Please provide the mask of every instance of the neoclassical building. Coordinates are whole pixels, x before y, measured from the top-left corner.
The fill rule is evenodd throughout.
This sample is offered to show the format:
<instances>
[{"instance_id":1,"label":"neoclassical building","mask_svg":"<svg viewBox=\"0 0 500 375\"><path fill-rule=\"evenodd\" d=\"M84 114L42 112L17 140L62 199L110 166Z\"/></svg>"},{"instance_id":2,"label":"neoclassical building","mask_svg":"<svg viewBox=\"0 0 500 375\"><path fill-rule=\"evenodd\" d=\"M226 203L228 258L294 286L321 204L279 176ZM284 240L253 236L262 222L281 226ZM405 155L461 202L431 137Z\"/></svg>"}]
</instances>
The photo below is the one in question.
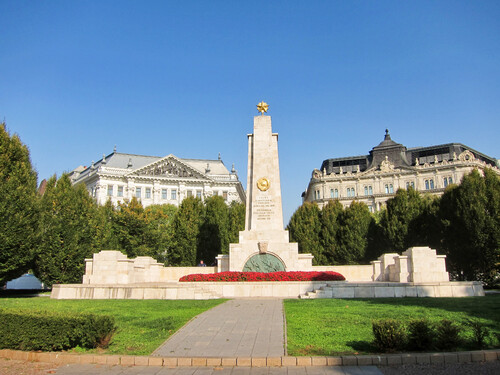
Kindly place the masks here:
<instances>
[{"instance_id":1,"label":"neoclassical building","mask_svg":"<svg viewBox=\"0 0 500 375\"><path fill-rule=\"evenodd\" d=\"M88 167L81 166L72 171L70 175L73 184L84 184L92 197L100 204L105 204L107 200L111 200L115 205L119 202L129 201L134 197L141 201L144 207L154 204L173 204L178 206L185 197L194 196L202 199L214 195L221 195L229 205L232 201L245 202L245 193L233 165L231 172L227 169L219 156L218 160L182 159L171 154L164 157L149 156L119 153L115 150L111 155L103 155L102 159Z\"/></svg>"},{"instance_id":2,"label":"neoclassical building","mask_svg":"<svg viewBox=\"0 0 500 375\"><path fill-rule=\"evenodd\" d=\"M465 145L458 143L454 143L425 147L408 148L392 140L387 129L384 140L370 151L368 155L345 157L323 160L320 170L314 169L307 189L302 195L303 201L310 202L316 202L321 209L329 200L337 199L346 207L354 200L366 203L371 212L378 211L386 201L395 195L397 189L412 187L418 191L440 196L447 186L454 183L459 183L464 175L469 173L475 168L482 170L486 168L491 168L500 175L498 160L483 154Z\"/></svg>"}]
</instances>

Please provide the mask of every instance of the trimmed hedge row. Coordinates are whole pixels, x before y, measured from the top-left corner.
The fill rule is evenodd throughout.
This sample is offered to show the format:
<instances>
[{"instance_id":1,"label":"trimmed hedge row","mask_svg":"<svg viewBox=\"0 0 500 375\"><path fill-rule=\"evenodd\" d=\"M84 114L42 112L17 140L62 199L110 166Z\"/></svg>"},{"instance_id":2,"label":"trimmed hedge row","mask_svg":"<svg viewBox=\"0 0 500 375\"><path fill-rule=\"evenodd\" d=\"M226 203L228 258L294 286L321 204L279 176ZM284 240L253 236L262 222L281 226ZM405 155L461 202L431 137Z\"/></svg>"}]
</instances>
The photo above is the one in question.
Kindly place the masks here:
<instances>
[{"instance_id":1,"label":"trimmed hedge row","mask_svg":"<svg viewBox=\"0 0 500 375\"><path fill-rule=\"evenodd\" d=\"M54 351L69 349L78 346L87 348L106 347L109 343L116 330L115 322L113 317L85 313L67 313L43 311L4 310L0 309L0 349L31 350Z\"/></svg>"},{"instance_id":2,"label":"trimmed hedge row","mask_svg":"<svg viewBox=\"0 0 500 375\"><path fill-rule=\"evenodd\" d=\"M372 328L374 336L374 344L381 352L391 352L408 350L413 351L437 350L442 351L451 351L461 347L476 349L483 349L488 346L488 342L492 343L489 330L484 323L478 320L468 320L463 324L453 322L447 319L443 319L437 322L432 322L424 318L425 319L415 319L405 322L393 319L385 319L372 321ZM500 337L497 337L498 345L500 345Z\"/></svg>"}]
</instances>

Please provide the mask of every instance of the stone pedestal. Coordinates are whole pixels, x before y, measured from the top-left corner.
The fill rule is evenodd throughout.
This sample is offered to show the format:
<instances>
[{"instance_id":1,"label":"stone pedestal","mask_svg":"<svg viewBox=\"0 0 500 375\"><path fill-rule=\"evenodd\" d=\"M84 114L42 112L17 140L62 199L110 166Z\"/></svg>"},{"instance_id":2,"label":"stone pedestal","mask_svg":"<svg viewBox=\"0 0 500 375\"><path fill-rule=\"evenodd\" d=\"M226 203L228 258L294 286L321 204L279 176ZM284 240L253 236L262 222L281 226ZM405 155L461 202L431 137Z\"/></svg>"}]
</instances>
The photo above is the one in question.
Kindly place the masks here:
<instances>
[{"instance_id":1,"label":"stone pedestal","mask_svg":"<svg viewBox=\"0 0 500 375\"><path fill-rule=\"evenodd\" d=\"M262 272L285 271L312 271L312 254L298 254L298 243L289 243L289 233L283 229L283 221L278 151L278 133L272 133L271 116L254 116L254 133L248 135L248 164L245 230L239 233L239 244L230 244L230 255L218 255L218 271L251 271Z\"/></svg>"}]
</instances>

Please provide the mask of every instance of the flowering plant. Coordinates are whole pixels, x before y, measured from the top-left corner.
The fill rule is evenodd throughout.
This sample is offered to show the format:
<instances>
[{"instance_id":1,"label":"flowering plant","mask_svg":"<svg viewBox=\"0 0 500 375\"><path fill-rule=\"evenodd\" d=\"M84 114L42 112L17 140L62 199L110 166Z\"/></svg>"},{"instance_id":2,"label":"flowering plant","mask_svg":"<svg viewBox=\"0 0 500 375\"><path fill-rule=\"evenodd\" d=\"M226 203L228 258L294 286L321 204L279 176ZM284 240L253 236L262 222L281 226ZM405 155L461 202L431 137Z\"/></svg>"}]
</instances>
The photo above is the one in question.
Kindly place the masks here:
<instances>
[{"instance_id":1,"label":"flowering plant","mask_svg":"<svg viewBox=\"0 0 500 375\"><path fill-rule=\"evenodd\" d=\"M321 272L316 271L308 272L285 272L282 271L278 272L263 273L259 272L224 272L208 274L192 274L184 276L179 279L180 282L194 282L211 281L232 282L249 281L247 282L268 281L344 281L346 277L336 272L329 272L331 271Z\"/></svg>"}]
</instances>

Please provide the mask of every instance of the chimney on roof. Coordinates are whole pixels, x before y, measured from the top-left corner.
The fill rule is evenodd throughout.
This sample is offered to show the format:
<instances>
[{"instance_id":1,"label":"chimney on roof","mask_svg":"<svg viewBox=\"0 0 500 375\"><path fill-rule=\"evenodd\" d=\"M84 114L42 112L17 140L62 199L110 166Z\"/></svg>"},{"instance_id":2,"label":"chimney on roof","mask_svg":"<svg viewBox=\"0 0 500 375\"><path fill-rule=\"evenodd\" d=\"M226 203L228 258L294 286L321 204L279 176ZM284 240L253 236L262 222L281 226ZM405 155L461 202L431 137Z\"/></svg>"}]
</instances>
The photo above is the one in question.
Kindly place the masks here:
<instances>
[{"instance_id":1,"label":"chimney on roof","mask_svg":"<svg viewBox=\"0 0 500 375\"><path fill-rule=\"evenodd\" d=\"M127 165L127 168L131 168L133 166L132 161L132 160L130 157Z\"/></svg>"},{"instance_id":2,"label":"chimney on roof","mask_svg":"<svg viewBox=\"0 0 500 375\"><path fill-rule=\"evenodd\" d=\"M211 172L210 167L208 162L207 165L207 166L205 170L205 174L206 172L207 174Z\"/></svg>"}]
</instances>

